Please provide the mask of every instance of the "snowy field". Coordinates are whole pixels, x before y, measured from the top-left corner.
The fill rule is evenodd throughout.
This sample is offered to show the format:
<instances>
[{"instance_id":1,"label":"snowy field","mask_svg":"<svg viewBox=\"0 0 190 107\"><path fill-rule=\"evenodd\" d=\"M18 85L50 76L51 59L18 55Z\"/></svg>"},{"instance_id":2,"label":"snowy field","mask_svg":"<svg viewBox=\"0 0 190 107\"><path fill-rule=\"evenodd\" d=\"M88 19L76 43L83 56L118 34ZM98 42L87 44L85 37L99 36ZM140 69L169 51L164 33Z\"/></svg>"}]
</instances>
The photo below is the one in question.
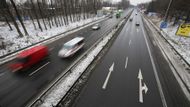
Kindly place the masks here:
<instances>
[{"instance_id":1,"label":"snowy field","mask_svg":"<svg viewBox=\"0 0 190 107\"><path fill-rule=\"evenodd\" d=\"M185 60L186 58L186 60L190 65L190 38L183 37L175 35L176 32L178 28L178 25L173 26L173 24L172 26L173 22L169 22L168 25L168 27L162 30L167 34L162 36L165 36L170 43L184 58ZM152 22L158 26L156 27L159 27L162 21L162 19L157 17L158 16L149 16L149 20L150 18Z\"/></svg>"},{"instance_id":2,"label":"snowy field","mask_svg":"<svg viewBox=\"0 0 190 107\"><path fill-rule=\"evenodd\" d=\"M13 29L11 32L8 26L5 22L0 22L0 38L3 38L3 40L6 46L5 49L0 49L0 56L6 55L7 54L18 50L29 46L54 36L65 32L69 30L71 30L77 27L83 26L83 25L102 18L104 17L93 17L95 18L91 18L84 20L82 20L78 22L71 23L67 26L55 27L57 26L52 26L52 29L50 29L47 22L46 21L48 30L45 30L45 29L42 23L42 20L40 20L43 30L43 32L39 29L37 25L38 25L36 21L35 23L37 28L37 30L35 30L33 25L31 21L25 21L24 23L29 34L28 36L25 36L21 38L19 37L17 32L13 25L11 25ZM22 30L21 25L19 25L21 31L24 33L23 28Z\"/></svg>"}]
</instances>

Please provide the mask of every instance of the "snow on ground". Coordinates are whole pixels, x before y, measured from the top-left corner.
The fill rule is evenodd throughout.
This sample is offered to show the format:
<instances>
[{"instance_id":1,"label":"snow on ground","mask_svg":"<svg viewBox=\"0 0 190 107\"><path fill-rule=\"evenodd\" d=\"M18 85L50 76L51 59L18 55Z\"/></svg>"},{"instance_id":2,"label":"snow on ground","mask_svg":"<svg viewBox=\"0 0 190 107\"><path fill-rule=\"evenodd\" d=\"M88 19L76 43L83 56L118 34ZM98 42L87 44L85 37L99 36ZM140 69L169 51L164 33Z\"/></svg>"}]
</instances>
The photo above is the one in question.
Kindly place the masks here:
<instances>
[{"instance_id":1,"label":"snow on ground","mask_svg":"<svg viewBox=\"0 0 190 107\"><path fill-rule=\"evenodd\" d=\"M99 53L108 42L113 36L118 29L122 24L124 21L125 20L121 21L118 28L113 30L102 40L92 49L88 52L86 57L82 58L75 66L75 67L71 69L71 73L69 74L58 83L53 88L44 98L42 104L39 105L39 107L49 107L56 106L60 100L64 97L71 87L91 63L94 59Z\"/></svg>"},{"instance_id":2,"label":"snow on ground","mask_svg":"<svg viewBox=\"0 0 190 107\"><path fill-rule=\"evenodd\" d=\"M98 54L107 43L113 35L116 30L113 30L110 34L103 39L83 60L81 60L79 64L78 64L72 69L72 73L70 74L65 78L55 87L54 88L51 92L51 93L46 96L43 102L40 106L41 107L51 107L52 105L54 106L58 104L58 103L69 90L71 87L80 76L86 69Z\"/></svg>"},{"instance_id":3,"label":"snow on ground","mask_svg":"<svg viewBox=\"0 0 190 107\"><path fill-rule=\"evenodd\" d=\"M41 26L42 24L43 32L38 28L38 25L36 21L35 20L35 24L37 28L37 30L35 30L33 25L31 21L25 21L24 23L29 34L29 36L25 36L21 38L19 37L17 32L13 25L11 25L13 29L11 32L8 26L5 22L0 22L0 38L2 38L6 45L5 49L0 49L0 56L2 56L15 51L26 47L36 43L54 36L58 34L64 33L65 32L69 30L71 30L77 27L79 27L83 25L102 18L105 16L102 17L97 17L91 18L84 20L82 20L78 22L71 23L67 26L56 27L55 25L51 27L53 28L51 29L50 29L47 22L46 23L48 30L45 30L45 29L43 25L42 20L40 20ZM20 29L23 33L24 35L24 32L21 26L22 25L19 25Z\"/></svg>"},{"instance_id":4,"label":"snow on ground","mask_svg":"<svg viewBox=\"0 0 190 107\"><path fill-rule=\"evenodd\" d=\"M169 22L168 25L168 27L164 29L163 30L165 34L166 32L165 38L167 38L171 45L183 56L186 61L190 64L190 38L183 37L175 35L176 32L178 28L178 25L173 26L173 24L172 26L173 22ZM158 26L156 27L159 27L162 21L162 19L158 17L154 16L155 17L149 16L149 20L150 18L152 22Z\"/></svg>"}]
</instances>

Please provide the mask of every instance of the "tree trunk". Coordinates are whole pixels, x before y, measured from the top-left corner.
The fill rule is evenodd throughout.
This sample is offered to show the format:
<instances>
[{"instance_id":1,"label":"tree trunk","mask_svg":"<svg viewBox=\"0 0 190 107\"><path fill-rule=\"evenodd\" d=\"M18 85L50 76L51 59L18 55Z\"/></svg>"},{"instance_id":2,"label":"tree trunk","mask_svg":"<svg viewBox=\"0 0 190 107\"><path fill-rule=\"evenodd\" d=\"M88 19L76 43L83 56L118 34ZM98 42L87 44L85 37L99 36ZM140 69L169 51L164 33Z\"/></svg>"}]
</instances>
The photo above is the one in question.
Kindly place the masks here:
<instances>
[{"instance_id":1,"label":"tree trunk","mask_svg":"<svg viewBox=\"0 0 190 107\"><path fill-rule=\"evenodd\" d=\"M23 35L19 28L17 23L14 17L10 11L8 6L7 4L7 9L6 7L7 12L9 15L11 19L12 20L15 27L19 35L19 37L23 37Z\"/></svg>"},{"instance_id":2,"label":"tree trunk","mask_svg":"<svg viewBox=\"0 0 190 107\"><path fill-rule=\"evenodd\" d=\"M37 0L39 11L41 17L45 28L47 31L47 27L46 24L44 20L44 16L42 12L41 7L39 1L40 0Z\"/></svg>"},{"instance_id":3,"label":"tree trunk","mask_svg":"<svg viewBox=\"0 0 190 107\"><path fill-rule=\"evenodd\" d=\"M68 14L68 8L65 0L63 0L64 7L65 9L65 13L67 22L66 25L70 24L69 23Z\"/></svg>"},{"instance_id":4,"label":"tree trunk","mask_svg":"<svg viewBox=\"0 0 190 107\"><path fill-rule=\"evenodd\" d=\"M37 22L40 30L43 31L43 30L40 23L36 10L34 5L33 0L30 0L30 1L32 5L33 10L36 17Z\"/></svg>"},{"instance_id":5,"label":"tree trunk","mask_svg":"<svg viewBox=\"0 0 190 107\"><path fill-rule=\"evenodd\" d=\"M63 1L61 0L60 1L62 9L62 16L64 20L64 22L65 26L67 22L66 21L66 17L65 10L63 5Z\"/></svg>"},{"instance_id":6,"label":"tree trunk","mask_svg":"<svg viewBox=\"0 0 190 107\"><path fill-rule=\"evenodd\" d=\"M54 9L55 9L53 6L53 2L54 1L50 0L51 2L52 14L52 15L54 19L54 21L56 25L57 28L58 26L57 19L56 18Z\"/></svg>"},{"instance_id":7,"label":"tree trunk","mask_svg":"<svg viewBox=\"0 0 190 107\"><path fill-rule=\"evenodd\" d=\"M7 18L7 16L2 8L0 8L1 9L1 13L6 21L6 22L8 25L11 31L13 30Z\"/></svg>"},{"instance_id":8,"label":"tree trunk","mask_svg":"<svg viewBox=\"0 0 190 107\"><path fill-rule=\"evenodd\" d=\"M13 8L14 8L19 21L20 21L22 27L23 27L25 34L26 35L28 35L28 33L24 25L21 17L19 13L15 4L13 0L10 0L13 6Z\"/></svg>"},{"instance_id":9,"label":"tree trunk","mask_svg":"<svg viewBox=\"0 0 190 107\"><path fill-rule=\"evenodd\" d=\"M34 19L33 18L30 10L28 10L28 13L32 21L33 25L35 29L36 30L37 30L36 26L34 22Z\"/></svg>"},{"instance_id":10,"label":"tree trunk","mask_svg":"<svg viewBox=\"0 0 190 107\"><path fill-rule=\"evenodd\" d=\"M53 28L51 26L50 19L48 15L47 8L49 7L45 6L47 4L45 0L42 0L42 3L45 5L43 6L42 7L44 11L43 10L45 18L47 18L47 19L50 29Z\"/></svg>"}]
</instances>

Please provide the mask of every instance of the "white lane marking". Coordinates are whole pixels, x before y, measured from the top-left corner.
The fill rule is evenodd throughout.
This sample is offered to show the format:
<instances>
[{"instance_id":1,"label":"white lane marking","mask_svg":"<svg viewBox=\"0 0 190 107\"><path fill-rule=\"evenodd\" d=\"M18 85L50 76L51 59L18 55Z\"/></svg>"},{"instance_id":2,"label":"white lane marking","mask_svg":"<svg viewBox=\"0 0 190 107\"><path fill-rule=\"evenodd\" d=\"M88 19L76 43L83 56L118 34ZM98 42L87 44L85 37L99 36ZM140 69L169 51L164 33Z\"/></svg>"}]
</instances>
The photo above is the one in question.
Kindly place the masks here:
<instances>
[{"instance_id":1,"label":"white lane marking","mask_svg":"<svg viewBox=\"0 0 190 107\"><path fill-rule=\"evenodd\" d=\"M109 67L109 72L103 85L102 88L103 89L105 90L107 86L108 82L112 72L113 72L114 66L114 62L110 68Z\"/></svg>"},{"instance_id":2,"label":"white lane marking","mask_svg":"<svg viewBox=\"0 0 190 107\"><path fill-rule=\"evenodd\" d=\"M148 88L144 82L144 85L142 86L143 77L142 74L141 69L139 69L138 77L137 77L139 80L139 102L142 103L143 103L143 90L145 93L146 94L148 90Z\"/></svg>"},{"instance_id":3,"label":"white lane marking","mask_svg":"<svg viewBox=\"0 0 190 107\"><path fill-rule=\"evenodd\" d=\"M36 73L43 68L49 64L51 62L48 62L33 72L28 75L31 76Z\"/></svg>"},{"instance_id":4,"label":"white lane marking","mask_svg":"<svg viewBox=\"0 0 190 107\"><path fill-rule=\"evenodd\" d=\"M49 49L51 52L54 48L55 47Z\"/></svg>"},{"instance_id":5,"label":"white lane marking","mask_svg":"<svg viewBox=\"0 0 190 107\"><path fill-rule=\"evenodd\" d=\"M159 91L161 99L162 102L164 107L168 107L167 106L166 100L162 89L161 83L159 79L156 67L154 62L153 57L151 53L150 48L148 44L147 37L146 37L144 29L143 29L141 25L142 32L143 30L143 34L148 50L148 51L151 61L153 67L154 75L155 76Z\"/></svg>"},{"instance_id":6,"label":"white lane marking","mask_svg":"<svg viewBox=\"0 0 190 107\"><path fill-rule=\"evenodd\" d=\"M126 57L125 68L126 69L128 65L128 57Z\"/></svg>"},{"instance_id":7,"label":"white lane marking","mask_svg":"<svg viewBox=\"0 0 190 107\"><path fill-rule=\"evenodd\" d=\"M131 44L131 39L129 42L129 47Z\"/></svg>"},{"instance_id":8,"label":"white lane marking","mask_svg":"<svg viewBox=\"0 0 190 107\"><path fill-rule=\"evenodd\" d=\"M2 73L1 72L0 77L4 75L5 73L6 72Z\"/></svg>"}]
</instances>

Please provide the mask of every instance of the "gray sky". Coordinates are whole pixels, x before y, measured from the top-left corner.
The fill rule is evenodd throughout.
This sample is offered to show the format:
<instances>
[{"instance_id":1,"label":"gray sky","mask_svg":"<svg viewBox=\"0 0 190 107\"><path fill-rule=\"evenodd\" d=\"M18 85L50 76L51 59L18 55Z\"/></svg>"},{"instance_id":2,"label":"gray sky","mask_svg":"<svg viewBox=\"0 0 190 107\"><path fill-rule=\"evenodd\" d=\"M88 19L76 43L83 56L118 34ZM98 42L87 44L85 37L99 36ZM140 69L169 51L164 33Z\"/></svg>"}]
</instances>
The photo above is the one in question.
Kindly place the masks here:
<instances>
[{"instance_id":1,"label":"gray sky","mask_svg":"<svg viewBox=\"0 0 190 107\"><path fill-rule=\"evenodd\" d=\"M136 5L140 3L148 2L152 0L130 0L130 2L132 5Z\"/></svg>"},{"instance_id":2,"label":"gray sky","mask_svg":"<svg viewBox=\"0 0 190 107\"><path fill-rule=\"evenodd\" d=\"M130 0L130 3L133 5L138 5L136 4L147 2L152 1L150 0ZM106 0L108 1L117 2L122 0Z\"/></svg>"},{"instance_id":3,"label":"gray sky","mask_svg":"<svg viewBox=\"0 0 190 107\"><path fill-rule=\"evenodd\" d=\"M137 4L151 1L152 0L130 0L130 3L133 5L137 5ZM104 1L108 1L117 2L122 0L106 0ZM27 1L25 0L16 0L22 2Z\"/></svg>"}]
</instances>

